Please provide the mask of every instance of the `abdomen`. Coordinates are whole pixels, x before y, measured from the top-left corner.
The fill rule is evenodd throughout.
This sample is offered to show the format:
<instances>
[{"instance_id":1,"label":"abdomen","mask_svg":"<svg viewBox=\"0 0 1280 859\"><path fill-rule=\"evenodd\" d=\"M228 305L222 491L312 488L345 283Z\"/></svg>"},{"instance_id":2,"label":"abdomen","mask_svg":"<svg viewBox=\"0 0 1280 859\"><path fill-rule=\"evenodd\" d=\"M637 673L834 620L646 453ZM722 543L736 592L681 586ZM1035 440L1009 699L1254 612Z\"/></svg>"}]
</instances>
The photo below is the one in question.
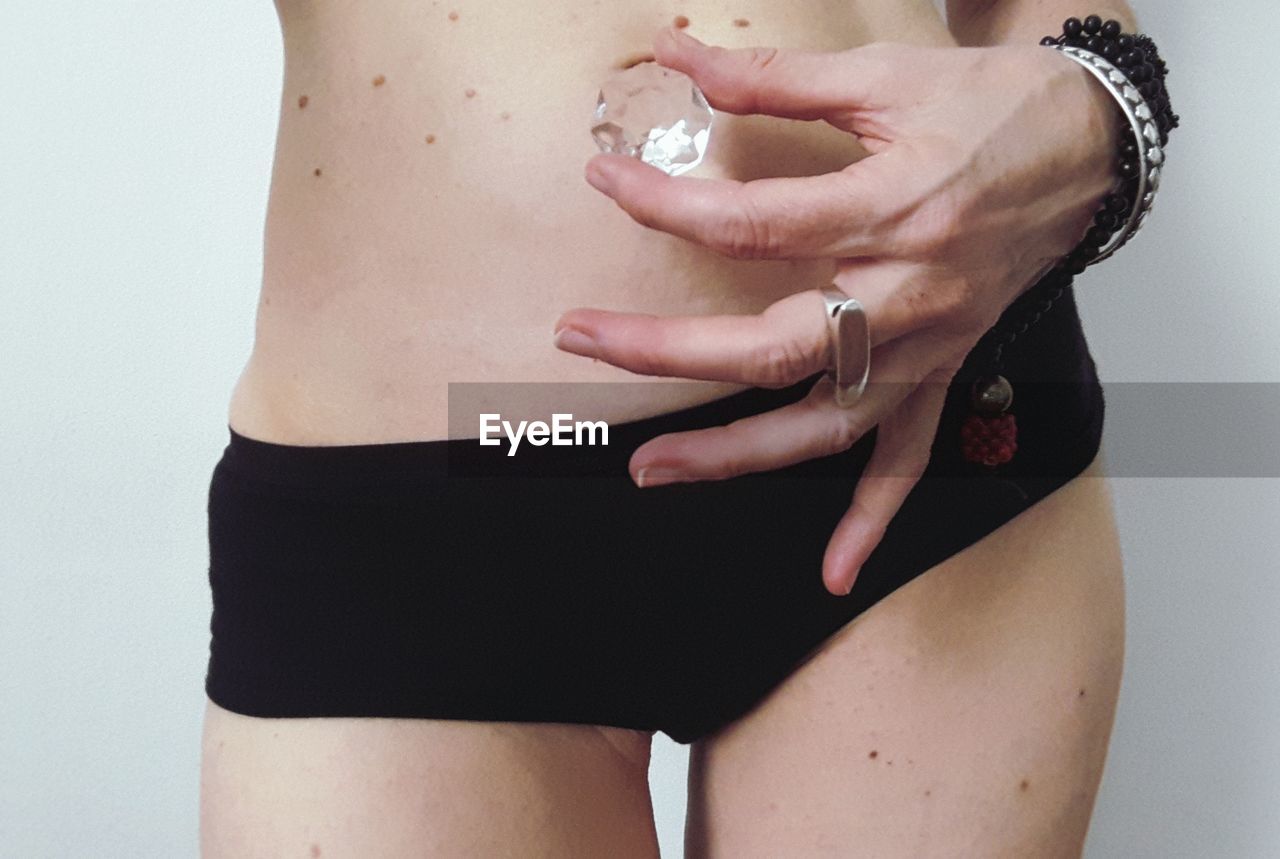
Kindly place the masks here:
<instances>
[{"instance_id":1,"label":"abdomen","mask_svg":"<svg viewBox=\"0 0 1280 859\"><path fill-rule=\"evenodd\" d=\"M629 373L556 350L551 343L554 320L575 305L666 314L754 313L783 295L827 283L831 262L734 261L679 239L639 226L583 179L583 165L597 150L588 132L599 83L627 58L651 49L653 33L680 13L690 19L689 32L707 42L732 47L760 44L836 51L878 38L935 42L947 36L930 3L718 2L607 4L491 2L482 4L320 4L281 1L286 57L279 132L267 220L264 277L254 352L233 396L229 421L245 435L282 443L321 444L445 438L448 382L633 381ZM737 178L818 173L841 168L864 154L852 139L825 124L717 114L708 157L690 176ZM640 387L601 403L599 417L613 422L647 416L729 393L736 386L707 384Z\"/></svg>"}]
</instances>

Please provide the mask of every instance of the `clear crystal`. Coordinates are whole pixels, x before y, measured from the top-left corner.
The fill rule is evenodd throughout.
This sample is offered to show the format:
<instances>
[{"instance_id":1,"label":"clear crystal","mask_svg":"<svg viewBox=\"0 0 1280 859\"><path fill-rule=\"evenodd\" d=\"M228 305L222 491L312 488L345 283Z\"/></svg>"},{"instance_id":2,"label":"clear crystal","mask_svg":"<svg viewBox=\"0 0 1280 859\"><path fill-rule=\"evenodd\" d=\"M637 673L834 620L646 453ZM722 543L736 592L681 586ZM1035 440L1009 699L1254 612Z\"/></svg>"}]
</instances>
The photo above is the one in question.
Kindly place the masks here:
<instances>
[{"instance_id":1,"label":"clear crystal","mask_svg":"<svg viewBox=\"0 0 1280 859\"><path fill-rule=\"evenodd\" d=\"M610 78L601 86L592 129L593 138L602 151L623 154L635 157L674 176L690 170L702 161L709 143L713 112L699 88L686 74L646 61L619 72Z\"/></svg>"}]
</instances>

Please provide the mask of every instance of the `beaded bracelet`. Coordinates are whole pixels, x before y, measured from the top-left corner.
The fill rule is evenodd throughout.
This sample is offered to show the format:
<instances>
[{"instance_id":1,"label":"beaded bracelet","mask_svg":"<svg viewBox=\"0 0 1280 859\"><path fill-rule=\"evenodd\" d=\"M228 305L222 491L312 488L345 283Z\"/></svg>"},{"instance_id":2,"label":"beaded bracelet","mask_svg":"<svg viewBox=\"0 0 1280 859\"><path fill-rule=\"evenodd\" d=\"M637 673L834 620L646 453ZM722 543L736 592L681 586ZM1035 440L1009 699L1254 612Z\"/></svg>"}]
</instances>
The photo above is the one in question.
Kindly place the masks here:
<instances>
[{"instance_id":1,"label":"beaded bracelet","mask_svg":"<svg viewBox=\"0 0 1280 859\"><path fill-rule=\"evenodd\" d=\"M1118 147L1118 183L1106 197L1082 241L1031 287L1010 304L994 327L984 334L976 348L987 352L986 371L973 381L970 390L971 412L960 428L960 447L965 460L991 468L1010 462L1017 449L1015 416L1009 411L1013 401L1013 387L1001 373L1004 349L1035 324L1073 283L1073 279L1089 265L1106 259L1135 234L1150 210L1159 181L1169 132L1179 125L1179 117L1172 112L1165 84L1167 67L1149 36L1122 33L1120 22L1091 15L1082 20L1073 17L1065 20L1061 36L1045 36L1039 44L1054 48L1086 68L1111 93L1128 128Z\"/></svg>"},{"instance_id":2,"label":"beaded bracelet","mask_svg":"<svg viewBox=\"0 0 1280 859\"><path fill-rule=\"evenodd\" d=\"M1109 257L1137 231L1151 209L1160 178L1160 166L1163 162L1163 151L1158 144L1159 137L1152 111L1137 89L1132 86L1122 72L1105 59L1088 51L1068 46L1054 45L1065 56L1081 65L1105 87L1121 107L1121 111L1130 128L1131 136L1124 140L1119 171L1123 179L1136 181L1136 186L1131 192L1123 194L1128 202L1127 214L1120 226L1099 248L1097 253L1085 264L1093 264ZM1095 223L1099 238L1107 232Z\"/></svg>"}]
</instances>

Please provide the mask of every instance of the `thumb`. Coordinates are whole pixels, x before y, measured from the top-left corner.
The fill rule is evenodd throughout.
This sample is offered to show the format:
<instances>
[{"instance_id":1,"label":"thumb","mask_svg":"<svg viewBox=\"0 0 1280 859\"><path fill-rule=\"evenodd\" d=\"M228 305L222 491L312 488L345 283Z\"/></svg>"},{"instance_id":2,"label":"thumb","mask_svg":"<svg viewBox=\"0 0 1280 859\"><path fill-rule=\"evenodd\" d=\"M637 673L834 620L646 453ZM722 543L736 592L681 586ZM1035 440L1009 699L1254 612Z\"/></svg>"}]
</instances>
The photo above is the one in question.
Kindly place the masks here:
<instances>
[{"instance_id":1,"label":"thumb","mask_svg":"<svg viewBox=\"0 0 1280 859\"><path fill-rule=\"evenodd\" d=\"M856 107L870 107L880 81L887 78L886 56L875 46L866 46L835 53L803 51L765 47L730 49L706 45L678 28L668 27L658 32L654 45L656 62L689 75L699 86L713 108L736 114L761 114L812 121Z\"/></svg>"}]
</instances>

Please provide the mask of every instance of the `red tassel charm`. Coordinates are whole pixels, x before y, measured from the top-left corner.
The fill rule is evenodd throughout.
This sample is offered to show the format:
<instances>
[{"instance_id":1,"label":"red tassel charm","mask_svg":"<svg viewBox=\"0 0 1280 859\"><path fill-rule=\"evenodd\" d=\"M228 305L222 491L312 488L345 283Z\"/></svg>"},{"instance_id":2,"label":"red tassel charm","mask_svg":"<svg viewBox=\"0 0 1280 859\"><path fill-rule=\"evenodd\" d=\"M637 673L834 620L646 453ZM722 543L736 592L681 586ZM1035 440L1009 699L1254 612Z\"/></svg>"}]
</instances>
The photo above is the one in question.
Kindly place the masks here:
<instances>
[{"instance_id":1,"label":"red tassel charm","mask_svg":"<svg viewBox=\"0 0 1280 859\"><path fill-rule=\"evenodd\" d=\"M1017 432L1015 416L1007 411L1012 404L1013 392L1011 384L1001 374L976 379L971 389L971 401L973 412L965 419L960 432L962 454L967 461L990 467L1001 465L1010 461L1017 450Z\"/></svg>"}]
</instances>

